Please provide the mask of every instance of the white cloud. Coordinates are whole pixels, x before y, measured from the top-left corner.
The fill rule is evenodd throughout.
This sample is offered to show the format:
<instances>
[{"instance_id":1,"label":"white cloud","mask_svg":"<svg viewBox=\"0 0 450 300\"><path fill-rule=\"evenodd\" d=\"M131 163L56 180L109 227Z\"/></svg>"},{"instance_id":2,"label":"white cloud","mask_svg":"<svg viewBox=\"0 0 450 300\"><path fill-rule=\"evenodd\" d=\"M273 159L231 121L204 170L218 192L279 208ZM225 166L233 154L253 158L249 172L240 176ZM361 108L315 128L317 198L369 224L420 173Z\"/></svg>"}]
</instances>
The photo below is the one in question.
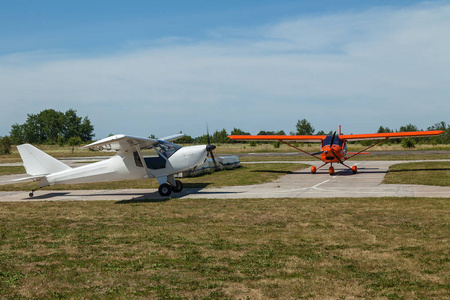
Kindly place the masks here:
<instances>
[{"instance_id":1,"label":"white cloud","mask_svg":"<svg viewBox=\"0 0 450 300\"><path fill-rule=\"evenodd\" d=\"M260 130L278 130L293 131L297 120L306 117L317 130L329 131L341 124L349 131L356 133L376 130L380 124L394 129L410 122L423 129L441 120L448 121L450 83L450 42L447 38L450 27L450 5L421 5L402 9L375 9L356 13L348 12L302 18L257 28L234 29L240 34L230 35L233 30L218 33L210 40L194 42L187 39L171 38L125 53L85 58L63 53L46 52L19 54L0 57L0 108L2 112L0 135L8 134L11 124L24 122L27 113L35 113L47 108L62 110L77 109L80 115L88 115L95 126L98 139L111 132L146 136L152 133L162 136L182 130L194 136L203 134L206 121L211 128L231 130L236 127L255 133ZM148 45L144 42L133 45Z\"/></svg>"}]
</instances>

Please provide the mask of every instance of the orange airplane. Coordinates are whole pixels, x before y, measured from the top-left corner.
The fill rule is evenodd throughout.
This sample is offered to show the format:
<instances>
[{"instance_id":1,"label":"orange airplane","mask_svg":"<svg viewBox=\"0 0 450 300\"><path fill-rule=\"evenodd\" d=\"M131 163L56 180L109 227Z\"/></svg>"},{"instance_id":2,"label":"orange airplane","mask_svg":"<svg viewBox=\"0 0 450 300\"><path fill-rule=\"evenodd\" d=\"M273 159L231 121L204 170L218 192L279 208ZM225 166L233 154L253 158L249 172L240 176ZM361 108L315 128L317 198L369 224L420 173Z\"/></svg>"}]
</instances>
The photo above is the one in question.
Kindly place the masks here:
<instances>
[{"instance_id":1,"label":"orange airplane","mask_svg":"<svg viewBox=\"0 0 450 300\"><path fill-rule=\"evenodd\" d=\"M329 175L334 175L334 170L333 163L339 163L352 170L353 174L357 173L357 166L350 167L343 162L360 154L370 154L365 151L391 138L401 138L416 137L433 136L441 134L445 131L440 130L430 131L399 132L387 133L359 134L345 135L341 134L341 128L339 125L339 132L336 136L336 132L332 135L231 135L228 137L234 140L261 141L272 141L276 140L285 144L324 162L324 164L319 167L311 166L311 173L314 173L325 165L330 164L329 171ZM358 152L347 152L347 141L370 140L378 140L382 140ZM321 141L321 148L320 152L312 153L307 152L287 142L288 141L315 142Z\"/></svg>"}]
</instances>

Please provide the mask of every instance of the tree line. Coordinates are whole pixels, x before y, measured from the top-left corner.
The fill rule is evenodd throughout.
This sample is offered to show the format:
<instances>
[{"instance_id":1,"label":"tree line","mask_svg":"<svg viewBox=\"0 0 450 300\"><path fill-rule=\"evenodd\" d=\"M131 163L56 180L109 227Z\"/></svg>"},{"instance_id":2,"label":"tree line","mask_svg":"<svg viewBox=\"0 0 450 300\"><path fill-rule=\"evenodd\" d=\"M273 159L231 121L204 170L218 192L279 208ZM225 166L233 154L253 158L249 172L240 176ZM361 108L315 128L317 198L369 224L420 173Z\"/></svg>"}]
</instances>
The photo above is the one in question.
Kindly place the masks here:
<instances>
[{"instance_id":1,"label":"tree line","mask_svg":"<svg viewBox=\"0 0 450 300\"><path fill-rule=\"evenodd\" d=\"M52 109L48 109L36 114L29 114L25 123L12 125L9 136L0 137L0 154L6 154L11 153L11 145L18 145L24 143L47 144L57 144L61 145L68 144L72 146L91 141L94 136L94 128L88 117L78 117L76 110L70 109L64 113ZM427 128L427 130L444 130L443 135L423 138L401 139L395 139L389 140L385 143L401 143L406 147L414 147L415 143L426 144L450 144L450 127L443 120ZM238 128L234 128L229 134L225 129L215 131L209 138L211 143L219 144L238 143L246 143L229 139L228 135L250 135L250 133ZM333 130L327 133L322 130L315 132L315 129L309 121L305 119L300 119L295 126L296 132L290 132L291 135L320 135L333 134ZM209 141L207 134L197 137L192 137L188 135L178 140L177 143L184 144L205 144ZM396 130L386 127L380 126L377 132L380 133L395 132L420 131L414 124L408 124ZM274 131L261 131L256 134L260 135L286 135L285 130L278 130ZM257 142L260 143L272 143L279 146L279 142ZM361 141L358 143L369 144L373 141Z\"/></svg>"},{"instance_id":2,"label":"tree line","mask_svg":"<svg viewBox=\"0 0 450 300\"><path fill-rule=\"evenodd\" d=\"M408 148L413 147L415 143L426 144L450 144L450 125L447 125L443 120L427 128L427 130L442 130L445 132L438 136L420 138L400 139L393 139L386 142L392 144L396 143L400 144L401 143ZM248 143L246 142L232 140L227 137L230 135L250 135L250 133L238 128L234 128L229 134L225 129L215 131L210 137L211 143L221 144L236 143ZM295 124L296 132L290 132L291 135L332 135L334 131L326 132L322 130L315 132L315 129L309 121L305 119L301 119ZM402 126L397 130L391 129L387 127L380 126L377 133L400 132L417 131L421 131L416 125L410 124ZM206 134L195 138L188 135L178 140L177 143L196 144L206 144L208 139ZM278 130L276 131L261 131L256 135L286 135L285 130ZM354 143L370 144L374 141L359 141ZM277 143L265 141L257 143Z\"/></svg>"},{"instance_id":3,"label":"tree line","mask_svg":"<svg viewBox=\"0 0 450 300\"><path fill-rule=\"evenodd\" d=\"M12 125L9 136L0 137L0 154L7 154L11 152L11 145L17 145L25 143L44 144L56 144L63 145L68 144L73 146L86 142L91 141L94 136L94 128L88 117L81 117L77 115L76 110L70 109L63 113L52 109L47 109L35 114L28 114L26 122L22 124L16 123Z\"/></svg>"}]
</instances>

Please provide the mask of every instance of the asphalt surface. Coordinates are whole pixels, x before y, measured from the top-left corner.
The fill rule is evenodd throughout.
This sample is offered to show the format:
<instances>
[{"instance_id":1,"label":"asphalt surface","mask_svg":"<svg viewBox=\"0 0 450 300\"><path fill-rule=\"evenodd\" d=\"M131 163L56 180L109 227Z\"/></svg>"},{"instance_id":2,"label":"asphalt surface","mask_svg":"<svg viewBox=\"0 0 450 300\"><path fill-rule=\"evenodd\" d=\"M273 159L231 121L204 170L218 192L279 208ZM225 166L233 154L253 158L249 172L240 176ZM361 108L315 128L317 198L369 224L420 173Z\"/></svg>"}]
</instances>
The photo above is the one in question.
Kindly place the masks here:
<instances>
[{"instance_id":1,"label":"asphalt surface","mask_svg":"<svg viewBox=\"0 0 450 300\"><path fill-rule=\"evenodd\" d=\"M334 164L336 175L330 176L327 168L319 170L316 174L311 174L309 168L299 170L291 174L286 174L279 179L269 183L247 186L238 186L214 188L186 188L180 193L173 193L170 198L221 199L270 198L317 198L350 197L450 197L450 187L444 187L417 185L402 185L382 184L383 179L390 165L411 161L355 161L352 165L358 165L358 173L354 174L346 168L338 164ZM28 198L28 192L0 192L0 202L23 201L80 201L111 200L125 203L140 202L150 202L163 201L167 199L160 196L156 189L143 190L139 189L124 189L122 190L111 190L57 191L37 190L33 198ZM320 167L321 161L302 161L298 163L308 163ZM11 179L12 176L0 176L0 184L5 182L7 178ZM23 175L12 175L16 177L23 177Z\"/></svg>"}]
</instances>

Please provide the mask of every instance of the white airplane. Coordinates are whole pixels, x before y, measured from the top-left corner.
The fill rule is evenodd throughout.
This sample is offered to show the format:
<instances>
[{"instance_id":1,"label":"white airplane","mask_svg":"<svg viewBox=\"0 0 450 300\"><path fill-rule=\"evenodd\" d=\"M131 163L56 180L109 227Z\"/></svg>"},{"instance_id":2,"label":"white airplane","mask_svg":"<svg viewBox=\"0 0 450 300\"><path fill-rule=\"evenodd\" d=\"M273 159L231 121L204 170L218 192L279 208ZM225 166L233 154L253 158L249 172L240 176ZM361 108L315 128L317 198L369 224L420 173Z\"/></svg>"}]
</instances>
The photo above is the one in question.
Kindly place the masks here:
<instances>
[{"instance_id":1,"label":"white airplane","mask_svg":"<svg viewBox=\"0 0 450 300\"><path fill-rule=\"evenodd\" d=\"M183 188L181 181L175 179L174 174L198 167L206 161L208 152L216 163L212 152L216 147L210 144L208 139L208 145L182 147L170 142L185 135L179 134L159 139L140 138L121 134L109 137L82 147L93 150L108 151L114 151L118 153L109 159L78 167L72 168L33 146L29 144L22 144L17 147L26 171L31 177L19 179L17 181L33 180L38 182L41 188L49 185L100 182L131 179L156 178L160 185L158 191L161 196L168 196L173 192L180 192ZM150 157L143 157L142 149L153 149L156 153ZM34 189L28 196L33 197Z\"/></svg>"}]
</instances>

